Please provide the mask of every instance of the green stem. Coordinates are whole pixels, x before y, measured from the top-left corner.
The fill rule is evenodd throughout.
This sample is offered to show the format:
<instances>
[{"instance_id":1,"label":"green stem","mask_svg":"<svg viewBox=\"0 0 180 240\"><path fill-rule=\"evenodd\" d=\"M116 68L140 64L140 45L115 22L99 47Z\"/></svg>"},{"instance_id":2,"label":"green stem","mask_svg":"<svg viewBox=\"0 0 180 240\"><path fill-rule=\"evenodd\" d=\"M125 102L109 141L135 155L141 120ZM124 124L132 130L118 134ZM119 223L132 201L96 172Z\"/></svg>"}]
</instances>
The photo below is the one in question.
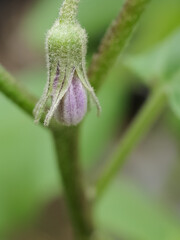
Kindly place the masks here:
<instances>
[{"instance_id":1,"label":"green stem","mask_svg":"<svg viewBox=\"0 0 180 240\"><path fill-rule=\"evenodd\" d=\"M87 198L85 191L86 187L84 181L81 171L78 159L79 159L78 152L78 128L74 127L65 128L64 131L54 131L53 134L54 139L56 148L59 167L61 173L65 195L67 200L68 208L69 206L69 211L74 229L75 239L80 240L90 240L93 233L93 226L91 216L90 208L90 204Z\"/></svg>"},{"instance_id":2,"label":"green stem","mask_svg":"<svg viewBox=\"0 0 180 240\"><path fill-rule=\"evenodd\" d=\"M22 109L31 116L33 115L33 110L36 103L37 99L29 93L26 89L22 87L22 85L17 82L1 65L0 68L0 91L1 91L10 99L15 103Z\"/></svg>"},{"instance_id":3,"label":"green stem","mask_svg":"<svg viewBox=\"0 0 180 240\"><path fill-rule=\"evenodd\" d=\"M166 98L165 91L162 89L159 90L154 92L147 101L129 128L123 139L118 142L115 150L113 154L110 159L110 161L105 168L101 176L97 182L97 189L96 187L97 194L97 198L101 196L101 195L105 190L118 172L120 167L122 167L124 162L126 159L130 154L136 145L141 139L148 131L154 122L160 114L165 105L166 101Z\"/></svg>"},{"instance_id":4,"label":"green stem","mask_svg":"<svg viewBox=\"0 0 180 240\"><path fill-rule=\"evenodd\" d=\"M60 9L60 22L67 21L71 23L76 22L76 18L78 9L78 5L80 0L65 0L63 3L61 8Z\"/></svg>"},{"instance_id":5,"label":"green stem","mask_svg":"<svg viewBox=\"0 0 180 240\"><path fill-rule=\"evenodd\" d=\"M28 92L28 90L24 87L18 81L17 82L13 76L11 76L0 64L0 91L10 99L14 103L18 106L31 117L34 118L33 114L33 110L37 102L37 98ZM52 120L50 125L49 128L54 129L60 128L59 124L54 120ZM43 126L44 117L46 116L44 116L41 121L41 122Z\"/></svg>"},{"instance_id":6,"label":"green stem","mask_svg":"<svg viewBox=\"0 0 180 240\"><path fill-rule=\"evenodd\" d=\"M111 68L114 63L128 41L128 39L131 35L145 7L149 0L126 0L124 5L118 16L109 28L107 32L101 42L98 51L94 56L88 72L89 77L90 81L96 89L102 84L103 79Z\"/></svg>"}]
</instances>

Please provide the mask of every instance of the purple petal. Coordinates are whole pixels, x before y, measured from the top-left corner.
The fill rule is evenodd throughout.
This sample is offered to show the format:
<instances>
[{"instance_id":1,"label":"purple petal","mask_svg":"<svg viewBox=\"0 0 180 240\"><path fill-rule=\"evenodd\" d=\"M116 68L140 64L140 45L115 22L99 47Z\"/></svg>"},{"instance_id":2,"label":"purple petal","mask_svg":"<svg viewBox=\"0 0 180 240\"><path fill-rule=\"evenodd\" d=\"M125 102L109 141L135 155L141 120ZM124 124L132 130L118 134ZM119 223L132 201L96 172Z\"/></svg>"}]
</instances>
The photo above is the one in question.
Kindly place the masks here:
<instances>
[{"instance_id":1,"label":"purple petal","mask_svg":"<svg viewBox=\"0 0 180 240\"><path fill-rule=\"evenodd\" d=\"M87 110L87 96L86 91L82 84L77 76L74 76L72 80L71 84L68 90L65 95L60 102L55 114L56 119L61 122L65 125L69 126L72 125L77 125L83 118Z\"/></svg>"}]
</instances>

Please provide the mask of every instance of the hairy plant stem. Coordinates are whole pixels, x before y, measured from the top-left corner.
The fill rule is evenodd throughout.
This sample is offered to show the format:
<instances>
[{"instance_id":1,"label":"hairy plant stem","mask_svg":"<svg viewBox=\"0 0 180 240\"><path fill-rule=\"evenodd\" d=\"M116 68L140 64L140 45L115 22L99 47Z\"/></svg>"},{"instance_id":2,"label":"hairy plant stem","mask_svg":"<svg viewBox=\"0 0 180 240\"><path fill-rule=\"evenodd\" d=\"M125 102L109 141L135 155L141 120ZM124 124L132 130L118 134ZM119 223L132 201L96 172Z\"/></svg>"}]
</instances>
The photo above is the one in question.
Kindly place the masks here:
<instances>
[{"instance_id":1,"label":"hairy plant stem","mask_svg":"<svg viewBox=\"0 0 180 240\"><path fill-rule=\"evenodd\" d=\"M130 126L127 131L123 139L118 142L116 147L113 153L103 171L100 177L97 182L96 189L96 197L99 198L114 178L118 172L121 167L122 167L124 162L131 153L134 148L144 135L146 134L153 124L162 111L165 105L166 101L166 94L164 90L163 92L163 88L160 88L160 89L153 92Z\"/></svg>"},{"instance_id":2,"label":"hairy plant stem","mask_svg":"<svg viewBox=\"0 0 180 240\"><path fill-rule=\"evenodd\" d=\"M26 89L22 87L22 85L15 80L0 64L0 91L1 91L10 99L17 105L27 113L27 114L32 116L32 113L37 100L36 98L29 93Z\"/></svg>"},{"instance_id":3,"label":"hairy plant stem","mask_svg":"<svg viewBox=\"0 0 180 240\"><path fill-rule=\"evenodd\" d=\"M88 75L91 83L97 90L101 86L103 79L111 68L114 63L126 44L128 39L131 35L145 7L149 0L126 0L124 5L118 16L109 28L101 42L97 53L93 56L92 62L89 68Z\"/></svg>"},{"instance_id":4,"label":"hairy plant stem","mask_svg":"<svg viewBox=\"0 0 180 240\"><path fill-rule=\"evenodd\" d=\"M81 0L64 0L64 1L61 8L60 9L60 22L67 21L71 23L76 22L76 17L78 9L78 5L80 1Z\"/></svg>"},{"instance_id":5,"label":"hairy plant stem","mask_svg":"<svg viewBox=\"0 0 180 240\"><path fill-rule=\"evenodd\" d=\"M33 95L20 83L9 73L0 65L0 92L1 92L5 95L14 103L30 116L33 117L33 110L37 102L37 98ZM54 120L52 120L50 125L49 126L50 130L51 129L63 128ZM41 120L41 124L43 125L45 115Z\"/></svg>"},{"instance_id":6,"label":"hairy plant stem","mask_svg":"<svg viewBox=\"0 0 180 240\"><path fill-rule=\"evenodd\" d=\"M57 157L62 179L65 195L69 209L69 211L74 229L75 239L80 240L90 240L93 233L93 227L90 208L90 204L85 191L86 187L85 184L78 159L79 159L78 150L78 128L76 127L65 128L64 131L53 131L53 135L57 153Z\"/></svg>"}]
</instances>

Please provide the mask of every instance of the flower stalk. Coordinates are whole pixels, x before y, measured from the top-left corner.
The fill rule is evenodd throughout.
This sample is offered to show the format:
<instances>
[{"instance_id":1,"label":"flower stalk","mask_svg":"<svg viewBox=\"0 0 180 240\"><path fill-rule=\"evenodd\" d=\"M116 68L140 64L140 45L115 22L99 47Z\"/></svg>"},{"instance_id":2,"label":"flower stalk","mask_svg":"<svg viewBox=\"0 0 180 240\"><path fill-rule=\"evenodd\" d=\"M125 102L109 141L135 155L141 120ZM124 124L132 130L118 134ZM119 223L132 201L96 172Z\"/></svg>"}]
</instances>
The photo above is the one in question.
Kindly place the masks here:
<instances>
[{"instance_id":1,"label":"flower stalk","mask_svg":"<svg viewBox=\"0 0 180 240\"><path fill-rule=\"evenodd\" d=\"M78 5L80 1L81 0L65 0L63 3L61 8L60 9L60 16L59 20L61 24L63 21L67 22L67 21L71 23L71 24L77 22L77 19Z\"/></svg>"},{"instance_id":2,"label":"flower stalk","mask_svg":"<svg viewBox=\"0 0 180 240\"><path fill-rule=\"evenodd\" d=\"M83 178L79 161L78 137L79 133L79 129L76 127L70 127L68 128L64 128L64 130L59 132L57 130L53 132L53 136L56 148L57 156L58 163L64 188L65 196L68 205L70 217L71 216L75 238L75 239L80 240L90 240L92 236L94 231L92 218L91 213L91 206L86 193L85 189L87 189Z\"/></svg>"}]
</instances>

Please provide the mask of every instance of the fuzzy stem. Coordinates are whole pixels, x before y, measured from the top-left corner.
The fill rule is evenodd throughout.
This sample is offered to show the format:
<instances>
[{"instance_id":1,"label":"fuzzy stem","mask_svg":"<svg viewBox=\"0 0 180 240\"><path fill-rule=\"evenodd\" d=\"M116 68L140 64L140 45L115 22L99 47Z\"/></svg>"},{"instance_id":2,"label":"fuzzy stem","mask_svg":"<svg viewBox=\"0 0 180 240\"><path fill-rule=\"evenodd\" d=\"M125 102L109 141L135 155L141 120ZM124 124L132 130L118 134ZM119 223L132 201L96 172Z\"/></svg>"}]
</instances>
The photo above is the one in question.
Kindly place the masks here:
<instances>
[{"instance_id":1,"label":"fuzzy stem","mask_svg":"<svg viewBox=\"0 0 180 240\"><path fill-rule=\"evenodd\" d=\"M150 128L162 111L165 105L166 101L166 95L164 89L161 88L160 90L156 91L152 94L139 113L128 130L123 139L118 142L116 148L111 157L100 178L99 179L98 178L96 192L97 190L97 198L99 198L114 178L118 172L120 167L122 167L124 162L131 153L134 148L137 144L148 131Z\"/></svg>"},{"instance_id":2,"label":"fuzzy stem","mask_svg":"<svg viewBox=\"0 0 180 240\"><path fill-rule=\"evenodd\" d=\"M1 91L10 99L15 103L22 109L31 116L33 115L33 110L36 103L37 99L29 93L26 89L22 87L22 85L17 82L1 65L0 68L0 91Z\"/></svg>"},{"instance_id":3,"label":"fuzzy stem","mask_svg":"<svg viewBox=\"0 0 180 240\"><path fill-rule=\"evenodd\" d=\"M36 97L29 93L27 89L24 87L17 81L16 81L14 77L10 74L0 65L0 92L1 92L6 96L14 103L18 106L31 117L34 118L33 113L34 108L37 102L38 101ZM55 129L60 128L60 125L54 120L52 120L49 126L50 129ZM43 125L44 119L45 116L43 116L41 120L41 124Z\"/></svg>"},{"instance_id":4,"label":"fuzzy stem","mask_svg":"<svg viewBox=\"0 0 180 240\"><path fill-rule=\"evenodd\" d=\"M63 130L65 131L54 131L53 134L54 139L57 153L57 157L62 179L65 195L69 209L69 213L71 218L73 227L74 229L75 239L80 240L90 240L93 233L93 226L90 211L90 204L85 193L85 183L83 179L78 159L79 159L78 148L78 127L70 127Z\"/></svg>"},{"instance_id":5,"label":"fuzzy stem","mask_svg":"<svg viewBox=\"0 0 180 240\"><path fill-rule=\"evenodd\" d=\"M80 0L64 0L64 1L61 8L60 9L60 19L59 17L60 22L67 21L71 23L77 22L76 21L77 13L78 9L78 5Z\"/></svg>"},{"instance_id":6,"label":"fuzzy stem","mask_svg":"<svg viewBox=\"0 0 180 240\"><path fill-rule=\"evenodd\" d=\"M124 47L127 43L127 41L131 35L133 30L135 27L145 7L149 0L126 0L126 1L120 13L109 28L101 42L98 51L94 56L91 64L89 68L89 72L88 73L90 81L97 90L100 87L104 77L105 77Z\"/></svg>"}]
</instances>

